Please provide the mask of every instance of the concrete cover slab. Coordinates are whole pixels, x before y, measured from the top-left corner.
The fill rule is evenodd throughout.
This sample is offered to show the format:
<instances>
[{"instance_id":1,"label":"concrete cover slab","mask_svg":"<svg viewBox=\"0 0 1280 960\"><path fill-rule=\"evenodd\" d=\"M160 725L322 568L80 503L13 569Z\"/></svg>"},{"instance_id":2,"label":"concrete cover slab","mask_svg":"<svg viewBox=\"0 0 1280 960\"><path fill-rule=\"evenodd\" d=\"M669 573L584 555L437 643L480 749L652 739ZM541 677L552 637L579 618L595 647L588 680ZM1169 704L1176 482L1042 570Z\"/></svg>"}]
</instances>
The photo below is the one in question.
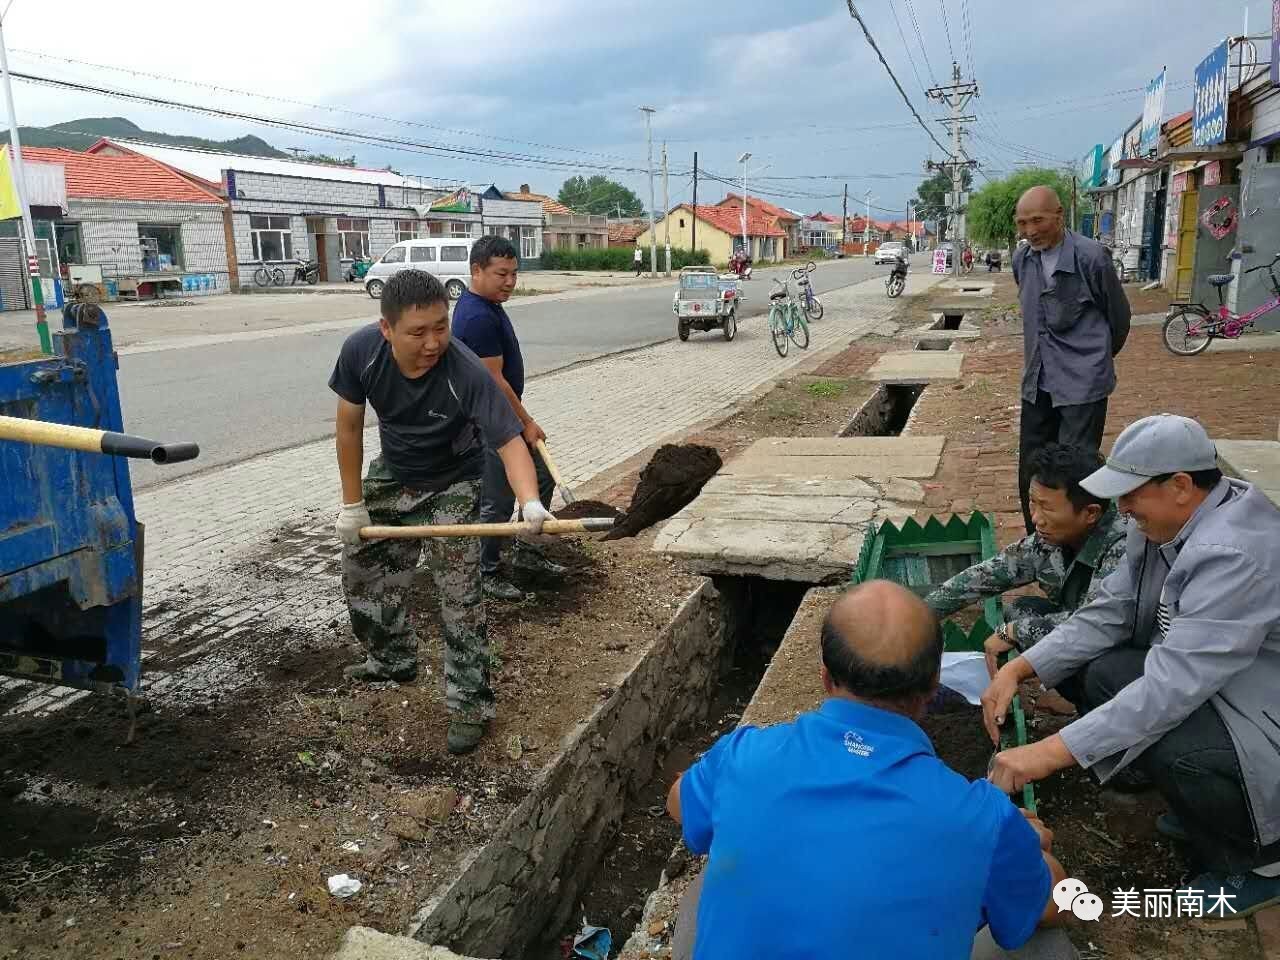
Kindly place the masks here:
<instances>
[{"instance_id":1,"label":"concrete cover slab","mask_svg":"<svg viewBox=\"0 0 1280 960\"><path fill-rule=\"evenodd\" d=\"M881 494L877 487L866 481L853 476L826 478L793 474L763 476L739 475L730 476L721 471L702 488L702 495L718 494L780 496L808 495L849 499L860 498L873 498Z\"/></svg>"},{"instance_id":2,"label":"concrete cover slab","mask_svg":"<svg viewBox=\"0 0 1280 960\"><path fill-rule=\"evenodd\" d=\"M936 380L956 379L960 377L963 355L949 351L913 351L888 352L881 355L863 377L868 380L893 383L912 384L926 384Z\"/></svg>"},{"instance_id":3,"label":"concrete cover slab","mask_svg":"<svg viewBox=\"0 0 1280 960\"><path fill-rule=\"evenodd\" d=\"M811 477L835 479L852 476L873 481L885 481L894 478L930 479L937 473L939 457L926 455L900 455L891 457L867 456L796 457L780 456L762 456L746 458L729 466L731 477L767 477L797 469L796 460L804 460L804 469Z\"/></svg>"},{"instance_id":4,"label":"concrete cover slab","mask_svg":"<svg viewBox=\"0 0 1280 960\"><path fill-rule=\"evenodd\" d=\"M781 438L765 437L754 442L721 471L730 474L737 463L760 455L800 457L855 457L872 456L884 458L899 456L928 456L940 458L946 438L939 436L901 436L897 437L823 437L807 438L801 437ZM802 460L797 465L807 469L808 464ZM854 473L845 475L864 476Z\"/></svg>"},{"instance_id":5,"label":"concrete cover slab","mask_svg":"<svg viewBox=\"0 0 1280 960\"><path fill-rule=\"evenodd\" d=\"M1276 505L1280 507L1280 442L1274 441L1239 440L1215 440L1220 463L1224 472L1255 485Z\"/></svg>"},{"instance_id":6,"label":"concrete cover slab","mask_svg":"<svg viewBox=\"0 0 1280 960\"><path fill-rule=\"evenodd\" d=\"M711 493L704 492L694 502L675 515L679 518L798 521L825 523L864 523L876 513L877 503L873 500L809 495L775 496L753 494Z\"/></svg>"},{"instance_id":7,"label":"concrete cover slab","mask_svg":"<svg viewBox=\"0 0 1280 960\"><path fill-rule=\"evenodd\" d=\"M746 522L734 519L674 518L666 523L655 540L654 550L685 560L696 571L710 575L762 576L769 579L808 582L834 582L848 578L864 539L865 521L856 524L801 522Z\"/></svg>"}]
</instances>

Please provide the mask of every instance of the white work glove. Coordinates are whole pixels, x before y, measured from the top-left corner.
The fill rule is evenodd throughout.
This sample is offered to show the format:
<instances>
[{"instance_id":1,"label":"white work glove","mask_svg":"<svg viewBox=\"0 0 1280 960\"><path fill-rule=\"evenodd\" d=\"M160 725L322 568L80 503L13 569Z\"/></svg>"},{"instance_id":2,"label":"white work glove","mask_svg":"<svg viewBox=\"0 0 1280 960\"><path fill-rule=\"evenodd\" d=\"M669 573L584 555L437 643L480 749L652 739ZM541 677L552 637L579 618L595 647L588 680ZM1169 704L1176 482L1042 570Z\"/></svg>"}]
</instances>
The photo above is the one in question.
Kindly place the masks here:
<instances>
[{"instance_id":1,"label":"white work glove","mask_svg":"<svg viewBox=\"0 0 1280 960\"><path fill-rule=\"evenodd\" d=\"M555 518L539 501L535 500L522 504L521 509L521 518L532 526L532 533L540 535L544 521Z\"/></svg>"},{"instance_id":2,"label":"white work glove","mask_svg":"<svg viewBox=\"0 0 1280 960\"><path fill-rule=\"evenodd\" d=\"M358 533L362 527L373 525L363 499L355 503L342 505L336 524L337 533L345 545L353 548L357 547L362 543Z\"/></svg>"}]
</instances>

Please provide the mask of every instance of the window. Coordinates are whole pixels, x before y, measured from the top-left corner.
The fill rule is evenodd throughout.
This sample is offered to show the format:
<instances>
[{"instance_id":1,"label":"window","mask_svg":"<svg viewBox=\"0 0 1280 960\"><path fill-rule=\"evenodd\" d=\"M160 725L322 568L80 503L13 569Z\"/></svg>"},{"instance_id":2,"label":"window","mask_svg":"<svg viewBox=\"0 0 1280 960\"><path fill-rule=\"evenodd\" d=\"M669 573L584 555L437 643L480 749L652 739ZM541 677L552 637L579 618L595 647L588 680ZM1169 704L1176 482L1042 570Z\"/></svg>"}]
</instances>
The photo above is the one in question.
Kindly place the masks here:
<instances>
[{"instance_id":1,"label":"window","mask_svg":"<svg viewBox=\"0 0 1280 960\"><path fill-rule=\"evenodd\" d=\"M410 260L415 263L432 262L436 262L436 249L433 247L421 246L414 246L410 248Z\"/></svg>"},{"instance_id":2,"label":"window","mask_svg":"<svg viewBox=\"0 0 1280 960\"><path fill-rule=\"evenodd\" d=\"M685 222L684 218L679 218L679 226L682 230L685 226Z\"/></svg>"},{"instance_id":3,"label":"window","mask_svg":"<svg viewBox=\"0 0 1280 960\"><path fill-rule=\"evenodd\" d=\"M417 225L416 221L410 220L398 220L396 223L396 242L400 242L417 238Z\"/></svg>"},{"instance_id":4,"label":"window","mask_svg":"<svg viewBox=\"0 0 1280 960\"><path fill-rule=\"evenodd\" d=\"M450 223L450 235L453 237L461 237L465 238L471 236L471 228L470 224L465 222L454 221Z\"/></svg>"},{"instance_id":5,"label":"window","mask_svg":"<svg viewBox=\"0 0 1280 960\"><path fill-rule=\"evenodd\" d=\"M340 218L336 219L340 240L340 257L346 259L362 258L368 255L369 249L369 220L357 218Z\"/></svg>"},{"instance_id":6,"label":"window","mask_svg":"<svg viewBox=\"0 0 1280 960\"><path fill-rule=\"evenodd\" d=\"M539 228L532 226L525 226L520 228L521 232L520 248L522 259L529 259L537 258L540 254L538 239L538 232Z\"/></svg>"},{"instance_id":7,"label":"window","mask_svg":"<svg viewBox=\"0 0 1280 960\"><path fill-rule=\"evenodd\" d=\"M80 226L78 223L56 223L54 227L56 240L58 259L62 264L84 264L83 244Z\"/></svg>"},{"instance_id":8,"label":"window","mask_svg":"<svg viewBox=\"0 0 1280 960\"><path fill-rule=\"evenodd\" d=\"M401 263L405 262L405 254L406 248L402 246L393 246L386 251L381 259L381 263Z\"/></svg>"},{"instance_id":9,"label":"window","mask_svg":"<svg viewBox=\"0 0 1280 960\"><path fill-rule=\"evenodd\" d=\"M465 246L451 246L444 246L440 248L440 260L444 262L464 262L468 260L469 254L469 249Z\"/></svg>"},{"instance_id":10,"label":"window","mask_svg":"<svg viewBox=\"0 0 1280 960\"><path fill-rule=\"evenodd\" d=\"M1265 162L1269 164L1272 163L1280 163L1280 142L1274 142L1267 145L1266 149Z\"/></svg>"},{"instance_id":11,"label":"window","mask_svg":"<svg viewBox=\"0 0 1280 960\"><path fill-rule=\"evenodd\" d=\"M183 269L183 263L181 237L181 228L175 225L147 224L141 223L137 226L144 272L159 272Z\"/></svg>"},{"instance_id":12,"label":"window","mask_svg":"<svg viewBox=\"0 0 1280 960\"><path fill-rule=\"evenodd\" d=\"M292 246L292 235L289 215L251 215L250 221L253 257L256 262L279 262L293 259Z\"/></svg>"}]
</instances>

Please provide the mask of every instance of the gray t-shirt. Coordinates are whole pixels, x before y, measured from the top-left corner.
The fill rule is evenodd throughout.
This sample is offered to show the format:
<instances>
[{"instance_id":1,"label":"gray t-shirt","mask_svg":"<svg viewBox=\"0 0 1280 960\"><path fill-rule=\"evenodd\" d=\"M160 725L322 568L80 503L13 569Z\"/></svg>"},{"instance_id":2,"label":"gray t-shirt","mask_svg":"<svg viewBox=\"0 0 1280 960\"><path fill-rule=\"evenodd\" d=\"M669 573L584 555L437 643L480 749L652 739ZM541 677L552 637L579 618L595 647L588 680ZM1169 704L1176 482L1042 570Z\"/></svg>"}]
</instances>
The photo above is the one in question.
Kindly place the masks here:
<instances>
[{"instance_id":1,"label":"gray t-shirt","mask_svg":"<svg viewBox=\"0 0 1280 960\"><path fill-rule=\"evenodd\" d=\"M1062 250L1063 245L1061 239L1056 246L1039 252L1045 287L1050 290L1055 286L1053 278Z\"/></svg>"},{"instance_id":2,"label":"gray t-shirt","mask_svg":"<svg viewBox=\"0 0 1280 960\"><path fill-rule=\"evenodd\" d=\"M468 347L454 338L437 364L421 377L410 379L401 372L377 322L351 333L344 343L328 385L336 394L354 404L369 404L378 415L382 457L392 474L406 485L438 492L457 482L481 477L485 435L497 449L522 433L521 423L485 366Z\"/></svg>"}]
</instances>

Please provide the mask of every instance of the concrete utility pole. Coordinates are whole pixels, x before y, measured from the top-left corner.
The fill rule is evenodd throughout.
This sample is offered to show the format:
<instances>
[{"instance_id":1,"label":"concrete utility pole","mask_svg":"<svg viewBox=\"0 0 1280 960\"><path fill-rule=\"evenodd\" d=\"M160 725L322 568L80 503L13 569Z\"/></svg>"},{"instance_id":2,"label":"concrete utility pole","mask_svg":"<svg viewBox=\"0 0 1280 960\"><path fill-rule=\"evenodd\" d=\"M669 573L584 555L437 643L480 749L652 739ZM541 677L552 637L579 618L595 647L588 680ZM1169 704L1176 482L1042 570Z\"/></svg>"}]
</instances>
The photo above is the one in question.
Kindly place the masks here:
<instances>
[{"instance_id":1,"label":"concrete utility pole","mask_svg":"<svg viewBox=\"0 0 1280 960\"><path fill-rule=\"evenodd\" d=\"M654 217L655 200L653 158L651 130L651 117L656 108L645 106L638 107L645 114L650 201L649 210L650 260L650 274L653 279L657 277L656 231Z\"/></svg>"},{"instance_id":2,"label":"concrete utility pole","mask_svg":"<svg viewBox=\"0 0 1280 960\"><path fill-rule=\"evenodd\" d=\"M26 196L25 174L15 107L7 58L7 51L3 36L3 23L0 19L0 72L3 76L5 94L7 103L13 162L11 171L17 200L20 205L27 256L28 269L35 309L37 334L42 351L47 354L52 353L52 345L45 314L42 286L32 218Z\"/></svg>"},{"instance_id":3,"label":"concrete utility pole","mask_svg":"<svg viewBox=\"0 0 1280 960\"><path fill-rule=\"evenodd\" d=\"M742 165L742 194L741 217L741 230L744 255L750 257L750 250L747 231L747 163L753 155L749 152L745 152L739 157L739 161Z\"/></svg>"},{"instance_id":4,"label":"concrete utility pole","mask_svg":"<svg viewBox=\"0 0 1280 960\"><path fill-rule=\"evenodd\" d=\"M696 227L698 219L697 202L698 172L698 154L695 150L693 161L693 214L691 222L691 254L697 250L696 239Z\"/></svg>"},{"instance_id":5,"label":"concrete utility pole","mask_svg":"<svg viewBox=\"0 0 1280 960\"><path fill-rule=\"evenodd\" d=\"M868 256L868 249L870 237L870 205L873 198L870 190L865 195L866 211L864 222L863 248L862 253L864 258Z\"/></svg>"},{"instance_id":6,"label":"concrete utility pole","mask_svg":"<svg viewBox=\"0 0 1280 960\"><path fill-rule=\"evenodd\" d=\"M847 241L846 233L848 229L848 186L846 182L843 191L841 232L840 242L842 254L844 251L844 246Z\"/></svg>"},{"instance_id":7,"label":"concrete utility pole","mask_svg":"<svg viewBox=\"0 0 1280 960\"><path fill-rule=\"evenodd\" d=\"M664 140L662 147L661 155L663 192L664 198L664 233L665 255L665 276L670 277L672 268L671 257L670 228L670 217L668 163L666 145Z\"/></svg>"},{"instance_id":8,"label":"concrete utility pole","mask_svg":"<svg viewBox=\"0 0 1280 960\"><path fill-rule=\"evenodd\" d=\"M928 170L939 169L949 172L952 182L952 190L948 211L953 245L952 268L955 275L959 276L963 241L966 235L963 215L964 205L963 171L978 165L965 154L962 138L963 124L977 121L975 116L962 114L963 109L971 99L980 95L977 82L963 82L958 64L953 61L952 81L950 85L930 88L926 93L929 99L937 100L951 108L951 116L938 121L948 125L952 140L952 155L950 159L939 164L928 161Z\"/></svg>"}]
</instances>

